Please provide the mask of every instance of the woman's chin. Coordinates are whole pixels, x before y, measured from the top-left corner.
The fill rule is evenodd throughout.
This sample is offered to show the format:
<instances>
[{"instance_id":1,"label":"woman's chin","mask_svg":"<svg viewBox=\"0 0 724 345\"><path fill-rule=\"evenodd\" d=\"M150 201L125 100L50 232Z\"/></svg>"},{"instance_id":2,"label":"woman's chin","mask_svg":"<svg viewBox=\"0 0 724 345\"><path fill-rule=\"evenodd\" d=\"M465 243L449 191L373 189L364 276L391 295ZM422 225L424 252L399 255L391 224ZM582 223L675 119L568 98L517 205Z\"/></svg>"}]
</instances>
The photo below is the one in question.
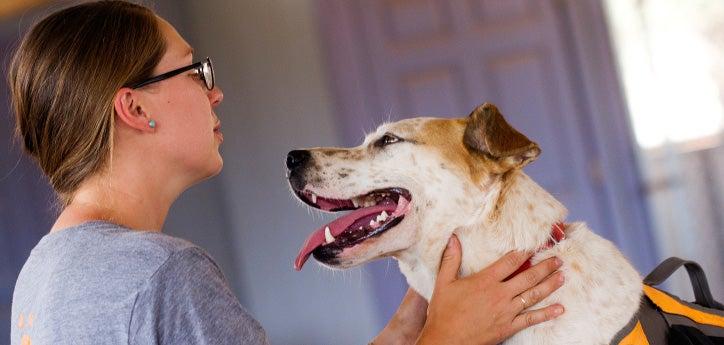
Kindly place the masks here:
<instances>
[{"instance_id":1,"label":"woman's chin","mask_svg":"<svg viewBox=\"0 0 724 345\"><path fill-rule=\"evenodd\" d=\"M201 170L198 179L194 184L214 177L218 175L222 171L223 165L223 159L220 154L217 153L215 158L207 165L205 169Z\"/></svg>"},{"instance_id":2,"label":"woman's chin","mask_svg":"<svg viewBox=\"0 0 724 345\"><path fill-rule=\"evenodd\" d=\"M223 159L220 154L216 154L218 155L217 159L218 158L209 178L218 175L222 170L224 163L223 164Z\"/></svg>"}]
</instances>

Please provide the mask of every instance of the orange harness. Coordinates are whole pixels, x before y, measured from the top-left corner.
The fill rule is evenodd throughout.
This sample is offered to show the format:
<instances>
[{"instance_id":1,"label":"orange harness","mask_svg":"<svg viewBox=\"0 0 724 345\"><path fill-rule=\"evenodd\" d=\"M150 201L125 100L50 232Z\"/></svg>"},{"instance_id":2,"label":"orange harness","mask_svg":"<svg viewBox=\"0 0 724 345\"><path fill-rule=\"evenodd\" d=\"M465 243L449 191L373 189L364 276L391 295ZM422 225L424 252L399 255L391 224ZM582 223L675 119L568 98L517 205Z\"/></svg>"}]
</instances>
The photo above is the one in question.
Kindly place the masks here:
<instances>
[{"instance_id":1,"label":"orange harness","mask_svg":"<svg viewBox=\"0 0 724 345\"><path fill-rule=\"evenodd\" d=\"M644 279L643 296L640 309L632 319L614 338L610 345L651 345L670 344L685 345L690 344L695 345L724 344L724 305L714 300L710 292L703 270L694 262L673 257L666 260L655 269ZM687 302L654 287L662 282L683 264L687 268L695 293L695 303Z\"/></svg>"}]
</instances>

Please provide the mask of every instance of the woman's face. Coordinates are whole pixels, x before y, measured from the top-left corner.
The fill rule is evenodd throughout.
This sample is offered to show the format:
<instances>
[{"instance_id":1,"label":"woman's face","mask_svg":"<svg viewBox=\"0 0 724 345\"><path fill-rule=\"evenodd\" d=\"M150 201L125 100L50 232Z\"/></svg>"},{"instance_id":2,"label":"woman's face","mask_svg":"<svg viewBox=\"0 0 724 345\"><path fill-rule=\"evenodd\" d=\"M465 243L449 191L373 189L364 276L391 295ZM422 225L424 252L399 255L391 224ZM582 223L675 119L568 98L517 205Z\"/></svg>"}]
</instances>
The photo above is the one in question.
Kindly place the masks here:
<instances>
[{"instance_id":1,"label":"woman's face","mask_svg":"<svg viewBox=\"0 0 724 345\"><path fill-rule=\"evenodd\" d=\"M218 174L223 166L223 161L218 149L224 138L220 131L220 122L213 109L222 102L223 94L218 86L209 91L196 73L192 70L157 83L148 89L147 110L150 118L157 122L154 134L155 147L164 157L164 162L174 171L182 171L190 184ZM165 54L154 71L155 76L193 63L192 49L189 45L168 22L159 17L159 23L166 40L167 49Z\"/></svg>"}]
</instances>

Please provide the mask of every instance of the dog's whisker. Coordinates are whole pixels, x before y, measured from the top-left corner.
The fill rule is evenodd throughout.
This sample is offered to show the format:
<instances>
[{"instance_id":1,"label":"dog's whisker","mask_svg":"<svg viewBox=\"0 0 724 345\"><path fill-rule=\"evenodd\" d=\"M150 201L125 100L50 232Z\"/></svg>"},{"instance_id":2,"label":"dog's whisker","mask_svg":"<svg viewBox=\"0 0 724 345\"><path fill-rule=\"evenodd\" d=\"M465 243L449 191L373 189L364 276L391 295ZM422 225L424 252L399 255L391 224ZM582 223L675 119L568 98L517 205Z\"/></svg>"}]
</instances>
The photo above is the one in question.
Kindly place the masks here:
<instances>
[{"instance_id":1,"label":"dog's whisker","mask_svg":"<svg viewBox=\"0 0 724 345\"><path fill-rule=\"evenodd\" d=\"M358 282L358 287L361 288L363 287L363 278L362 280L363 274L361 267L358 271L359 272L358 277L359 277Z\"/></svg>"},{"instance_id":2,"label":"dog's whisker","mask_svg":"<svg viewBox=\"0 0 724 345\"><path fill-rule=\"evenodd\" d=\"M345 283L349 285L347 286L351 286L353 282L353 272L352 270L348 270L350 271L345 271L349 273L349 274L345 277L346 279Z\"/></svg>"}]
</instances>

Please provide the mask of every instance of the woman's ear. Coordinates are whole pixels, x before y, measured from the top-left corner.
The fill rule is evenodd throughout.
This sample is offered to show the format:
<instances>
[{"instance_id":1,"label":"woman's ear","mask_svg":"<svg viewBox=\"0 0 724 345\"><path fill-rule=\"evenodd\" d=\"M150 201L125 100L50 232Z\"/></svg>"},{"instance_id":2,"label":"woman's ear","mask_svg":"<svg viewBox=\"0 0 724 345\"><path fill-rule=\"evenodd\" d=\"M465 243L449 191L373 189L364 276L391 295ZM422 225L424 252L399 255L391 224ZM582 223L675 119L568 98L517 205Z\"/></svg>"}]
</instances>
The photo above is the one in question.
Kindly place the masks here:
<instances>
[{"instance_id":1,"label":"woman's ear","mask_svg":"<svg viewBox=\"0 0 724 345\"><path fill-rule=\"evenodd\" d=\"M155 122L141 104L138 93L134 92L133 89L125 87L120 89L116 94L114 100L114 107L115 113L119 120L128 126L135 129L143 131L154 131L156 126Z\"/></svg>"},{"instance_id":2,"label":"woman's ear","mask_svg":"<svg viewBox=\"0 0 724 345\"><path fill-rule=\"evenodd\" d=\"M463 140L466 146L474 151L482 153L500 166L501 171L506 171L513 168L521 168L537 158L542 153L537 144L519 132L507 123L497 108L492 104L486 103L473 110L469 117Z\"/></svg>"}]
</instances>

